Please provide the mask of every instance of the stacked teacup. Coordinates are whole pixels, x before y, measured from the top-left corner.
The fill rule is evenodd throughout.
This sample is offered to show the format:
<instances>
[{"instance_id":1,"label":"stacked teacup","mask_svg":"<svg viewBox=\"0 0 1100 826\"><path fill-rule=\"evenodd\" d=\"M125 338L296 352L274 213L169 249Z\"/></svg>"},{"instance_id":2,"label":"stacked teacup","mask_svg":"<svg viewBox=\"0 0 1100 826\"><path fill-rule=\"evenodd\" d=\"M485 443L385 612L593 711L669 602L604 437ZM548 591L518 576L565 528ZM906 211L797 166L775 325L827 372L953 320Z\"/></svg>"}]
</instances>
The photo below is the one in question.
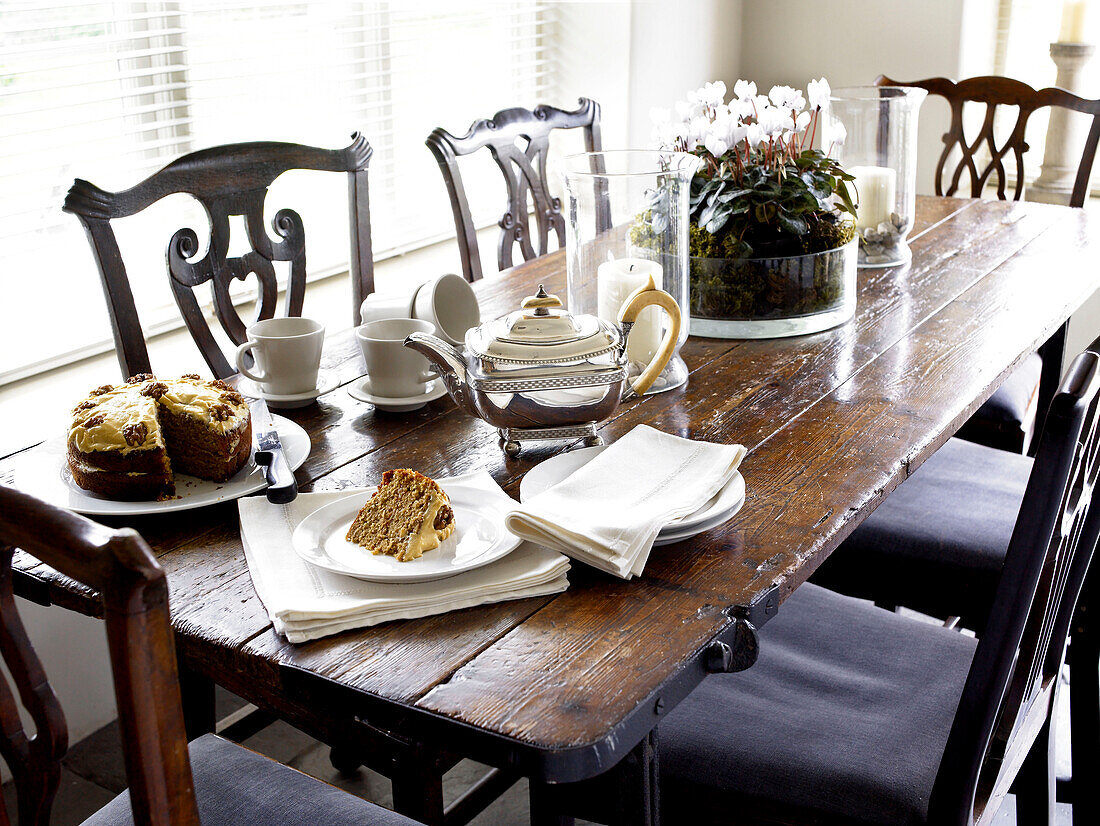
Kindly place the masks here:
<instances>
[{"instance_id":1,"label":"stacked teacup","mask_svg":"<svg viewBox=\"0 0 1100 826\"><path fill-rule=\"evenodd\" d=\"M446 394L446 388L423 356L403 346L406 337L413 332L424 332L437 335L452 344L461 346L467 330L480 324L480 310L472 288L461 276L449 274L426 281L410 293L386 296L372 293L361 306L362 324L355 330L366 366L367 375L350 385L349 392L353 397L369 402L379 409L390 412L406 412L418 409Z\"/></svg>"}]
</instances>

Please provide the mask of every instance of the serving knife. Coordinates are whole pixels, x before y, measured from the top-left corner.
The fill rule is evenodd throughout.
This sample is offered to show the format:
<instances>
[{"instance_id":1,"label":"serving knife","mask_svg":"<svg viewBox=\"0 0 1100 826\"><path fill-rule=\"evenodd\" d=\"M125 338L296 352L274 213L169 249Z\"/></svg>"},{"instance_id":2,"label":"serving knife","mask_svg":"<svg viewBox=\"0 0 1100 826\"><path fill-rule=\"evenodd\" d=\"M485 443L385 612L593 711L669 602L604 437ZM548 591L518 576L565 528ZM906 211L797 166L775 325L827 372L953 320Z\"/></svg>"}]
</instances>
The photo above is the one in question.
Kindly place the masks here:
<instances>
[{"instance_id":1,"label":"serving knife","mask_svg":"<svg viewBox=\"0 0 1100 826\"><path fill-rule=\"evenodd\" d=\"M262 399L250 399L249 404L252 414L253 427L257 448L255 452L255 463L263 466L268 486L266 490L267 499L274 504L285 504L294 500L298 493L296 479L287 462L274 421L266 402Z\"/></svg>"},{"instance_id":2,"label":"serving knife","mask_svg":"<svg viewBox=\"0 0 1100 826\"><path fill-rule=\"evenodd\" d=\"M255 395L255 391L246 390L242 376L238 373L221 379L243 396L250 407L254 440L257 446L254 455L256 463L264 467L265 477L268 484L266 494L269 501L275 504L285 504L294 500L298 493L296 480L285 457L279 436L271 413L265 400Z\"/></svg>"}]
</instances>

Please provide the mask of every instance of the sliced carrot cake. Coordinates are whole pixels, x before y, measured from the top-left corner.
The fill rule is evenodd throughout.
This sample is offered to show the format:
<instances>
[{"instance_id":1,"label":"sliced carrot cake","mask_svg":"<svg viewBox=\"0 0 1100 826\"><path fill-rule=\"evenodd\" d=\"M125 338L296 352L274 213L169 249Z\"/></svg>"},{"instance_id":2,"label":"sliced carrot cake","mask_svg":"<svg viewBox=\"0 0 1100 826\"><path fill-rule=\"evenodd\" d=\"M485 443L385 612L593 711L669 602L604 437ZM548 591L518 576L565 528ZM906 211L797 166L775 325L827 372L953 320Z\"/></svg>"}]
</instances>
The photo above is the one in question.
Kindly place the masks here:
<instances>
[{"instance_id":1,"label":"sliced carrot cake","mask_svg":"<svg viewBox=\"0 0 1100 826\"><path fill-rule=\"evenodd\" d=\"M384 472L381 482L369 501L360 510L346 535L346 539L369 550L374 554L387 554L403 562L419 559L424 552L438 547L455 529L454 514L446 494L432 479L410 469L397 469Z\"/></svg>"},{"instance_id":2,"label":"sliced carrot cake","mask_svg":"<svg viewBox=\"0 0 1100 826\"><path fill-rule=\"evenodd\" d=\"M93 391L75 407L68 437L68 463L73 479L80 487L112 499L137 500L169 497L175 493L173 470L211 481L225 481L237 473L250 457L252 443L250 410L242 397L222 381L205 381L193 373L177 379L159 380L149 374L139 374L120 386L105 385Z\"/></svg>"}]
</instances>

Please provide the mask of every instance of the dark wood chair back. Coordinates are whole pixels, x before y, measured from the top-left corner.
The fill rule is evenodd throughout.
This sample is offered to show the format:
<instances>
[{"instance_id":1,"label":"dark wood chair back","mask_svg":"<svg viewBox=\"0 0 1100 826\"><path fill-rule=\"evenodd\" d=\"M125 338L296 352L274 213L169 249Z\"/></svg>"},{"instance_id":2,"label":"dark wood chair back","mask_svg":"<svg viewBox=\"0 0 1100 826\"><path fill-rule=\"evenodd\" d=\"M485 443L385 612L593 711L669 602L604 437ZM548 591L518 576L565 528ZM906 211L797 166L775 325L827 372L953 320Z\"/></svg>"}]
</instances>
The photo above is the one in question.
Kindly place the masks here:
<instances>
[{"instance_id":1,"label":"dark wood chair back","mask_svg":"<svg viewBox=\"0 0 1100 826\"><path fill-rule=\"evenodd\" d=\"M1100 533L1100 507L1091 507L1100 466L1100 421L1097 408L1100 395L1100 339L1074 361L1051 404L991 610L991 619L978 644L930 800L929 822L978 823L983 811L994 812L1053 712L1053 706L1071 621Z\"/></svg>"},{"instance_id":2,"label":"dark wood chair back","mask_svg":"<svg viewBox=\"0 0 1100 826\"><path fill-rule=\"evenodd\" d=\"M264 205L270 183L286 171L296 169L341 172L348 174L349 192L353 321L358 324L360 302L374 290L367 175L372 147L356 132L350 145L338 151L286 143L260 142L225 145L184 155L130 189L112 194L80 178L74 181L62 208L78 217L86 230L105 290L118 358L124 377L153 371L127 274L110 220L133 215L170 194L185 193L200 201L210 219L208 252L200 260L192 260L200 248L197 233L188 227L173 234L166 251L170 285L187 327L216 378L224 378L237 372L217 344L193 290L208 281L211 285L217 318L231 341L239 345L247 339L245 322L239 316L228 291L233 280L255 275L260 286L256 320L275 315L278 289L273 261L291 263L283 314L301 316L306 276L305 233L301 217L290 208L278 211L271 227L280 240L274 243L263 226ZM229 258L230 216L243 215L251 250L238 258Z\"/></svg>"},{"instance_id":3,"label":"dark wood chair back","mask_svg":"<svg viewBox=\"0 0 1100 826\"><path fill-rule=\"evenodd\" d=\"M937 195L955 195L961 188L964 174L969 182L969 197L980 197L991 180L995 181L998 199L1007 200L1008 178L1005 161L1011 157L1010 167L1015 177L1011 200L1020 200L1024 190L1024 154L1030 149L1025 137L1028 120L1038 108L1061 107L1092 116L1092 123L1078 167L1069 205L1081 207L1085 201L1100 134L1100 100L1085 99L1059 88L1035 89L1024 83L1007 77L985 76L971 78L956 82L942 77L904 83L882 75L875 80L877 86L918 87L946 99L952 108L949 131L943 137L944 147L936 167L935 190ZM998 145L994 130L994 121L999 107L1016 107L1018 111L1014 126L1002 145ZM964 132L963 110L967 102L986 105L985 114L979 132L970 140ZM946 168L953 153L957 153L957 160L951 172ZM988 153L988 160L983 160L983 153Z\"/></svg>"},{"instance_id":4,"label":"dark wood chair back","mask_svg":"<svg viewBox=\"0 0 1100 826\"><path fill-rule=\"evenodd\" d=\"M434 129L425 142L437 160L445 182L455 221L464 275L470 283L482 278L483 274L475 227L456 159L487 147L504 176L507 189L507 207L499 223L501 229L497 252L498 269L514 266L513 251L517 245L525 261L548 253L551 232L555 233L560 247L565 245L565 227L559 199L551 197L547 185L547 155L550 133L556 129L583 128L586 151L601 151L599 103L580 97L578 108L570 112L542 104L533 110L514 108L498 111L492 118L475 121L464 136L456 136L441 128ZM533 200L537 241L532 237L528 207L528 196Z\"/></svg>"},{"instance_id":5,"label":"dark wood chair back","mask_svg":"<svg viewBox=\"0 0 1100 826\"><path fill-rule=\"evenodd\" d=\"M131 529L110 529L15 490L0 485L0 651L15 688L0 674L0 752L11 770L17 791L20 826L46 826L60 778L61 760L68 748L65 717L18 615L13 593L12 558L17 547L101 594L130 793L136 824L183 826L199 823L185 733L165 574L140 536ZM21 721L16 695L35 725L29 736Z\"/></svg>"}]
</instances>

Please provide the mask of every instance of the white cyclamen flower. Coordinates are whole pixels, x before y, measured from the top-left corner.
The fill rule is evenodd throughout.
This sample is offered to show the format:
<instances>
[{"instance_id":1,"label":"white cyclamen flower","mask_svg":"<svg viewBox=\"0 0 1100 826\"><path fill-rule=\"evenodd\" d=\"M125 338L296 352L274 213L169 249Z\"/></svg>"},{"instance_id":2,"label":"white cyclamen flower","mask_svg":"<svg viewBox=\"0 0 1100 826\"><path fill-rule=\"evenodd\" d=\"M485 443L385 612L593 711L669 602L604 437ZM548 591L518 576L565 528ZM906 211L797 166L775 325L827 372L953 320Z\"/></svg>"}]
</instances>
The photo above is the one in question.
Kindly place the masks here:
<instances>
[{"instance_id":1,"label":"white cyclamen flower","mask_svg":"<svg viewBox=\"0 0 1100 826\"><path fill-rule=\"evenodd\" d=\"M823 144L827 146L843 146L846 140L847 132L842 122L838 120L832 119L823 127Z\"/></svg>"},{"instance_id":2,"label":"white cyclamen flower","mask_svg":"<svg viewBox=\"0 0 1100 826\"><path fill-rule=\"evenodd\" d=\"M823 77L818 80L811 80L807 85L807 96L810 108L819 110L827 103L831 93L830 85L826 79Z\"/></svg>"},{"instance_id":3,"label":"white cyclamen flower","mask_svg":"<svg viewBox=\"0 0 1100 826\"><path fill-rule=\"evenodd\" d=\"M803 132L809 124L812 117L810 111L801 111L795 120L795 132Z\"/></svg>"},{"instance_id":4,"label":"white cyclamen flower","mask_svg":"<svg viewBox=\"0 0 1100 826\"><path fill-rule=\"evenodd\" d=\"M689 152L701 144L709 133L711 128L711 121L707 118L703 116L698 116L693 118L687 126L686 137Z\"/></svg>"},{"instance_id":5,"label":"white cyclamen flower","mask_svg":"<svg viewBox=\"0 0 1100 826\"><path fill-rule=\"evenodd\" d=\"M754 81L737 80L734 86L734 93L737 99L742 101L751 99L757 95L757 87Z\"/></svg>"},{"instance_id":6,"label":"white cyclamen flower","mask_svg":"<svg viewBox=\"0 0 1100 826\"><path fill-rule=\"evenodd\" d=\"M750 147L756 147L763 141L765 134L763 130L759 124L751 124L746 127L745 139Z\"/></svg>"},{"instance_id":7,"label":"white cyclamen flower","mask_svg":"<svg viewBox=\"0 0 1100 826\"><path fill-rule=\"evenodd\" d=\"M675 105L675 112L678 119L684 122L689 122L703 113L703 106L697 102L688 100L690 101L678 101Z\"/></svg>"},{"instance_id":8,"label":"white cyclamen flower","mask_svg":"<svg viewBox=\"0 0 1100 826\"><path fill-rule=\"evenodd\" d=\"M732 118L744 121L754 116L755 110L751 99L738 99L730 102L728 106L728 110Z\"/></svg>"},{"instance_id":9,"label":"white cyclamen flower","mask_svg":"<svg viewBox=\"0 0 1100 826\"><path fill-rule=\"evenodd\" d=\"M737 146L741 141L746 139L749 127L737 122L729 131L728 141L731 146Z\"/></svg>"},{"instance_id":10,"label":"white cyclamen flower","mask_svg":"<svg viewBox=\"0 0 1100 826\"><path fill-rule=\"evenodd\" d=\"M695 92L689 92L688 97L689 101L693 101L705 106L715 106L723 102L726 94L726 87L723 81L707 82Z\"/></svg>"},{"instance_id":11,"label":"white cyclamen flower","mask_svg":"<svg viewBox=\"0 0 1100 826\"><path fill-rule=\"evenodd\" d=\"M795 124L787 108L771 107L761 112L757 122L766 136L774 138L785 131L794 131Z\"/></svg>"},{"instance_id":12,"label":"white cyclamen flower","mask_svg":"<svg viewBox=\"0 0 1100 826\"><path fill-rule=\"evenodd\" d=\"M655 148L664 149L672 149L675 147L677 140L686 137L687 125L669 120L663 122L654 124L652 132L652 138Z\"/></svg>"},{"instance_id":13,"label":"white cyclamen flower","mask_svg":"<svg viewBox=\"0 0 1100 826\"><path fill-rule=\"evenodd\" d=\"M714 134L708 134L704 139L703 144L706 150L714 157L718 158L725 154L729 150L729 145L720 137Z\"/></svg>"},{"instance_id":14,"label":"white cyclamen flower","mask_svg":"<svg viewBox=\"0 0 1100 826\"><path fill-rule=\"evenodd\" d=\"M777 85L772 87L768 95L772 103L777 107L788 109L794 109L800 112L805 106L805 100L801 91L789 86L781 86Z\"/></svg>"}]
</instances>

